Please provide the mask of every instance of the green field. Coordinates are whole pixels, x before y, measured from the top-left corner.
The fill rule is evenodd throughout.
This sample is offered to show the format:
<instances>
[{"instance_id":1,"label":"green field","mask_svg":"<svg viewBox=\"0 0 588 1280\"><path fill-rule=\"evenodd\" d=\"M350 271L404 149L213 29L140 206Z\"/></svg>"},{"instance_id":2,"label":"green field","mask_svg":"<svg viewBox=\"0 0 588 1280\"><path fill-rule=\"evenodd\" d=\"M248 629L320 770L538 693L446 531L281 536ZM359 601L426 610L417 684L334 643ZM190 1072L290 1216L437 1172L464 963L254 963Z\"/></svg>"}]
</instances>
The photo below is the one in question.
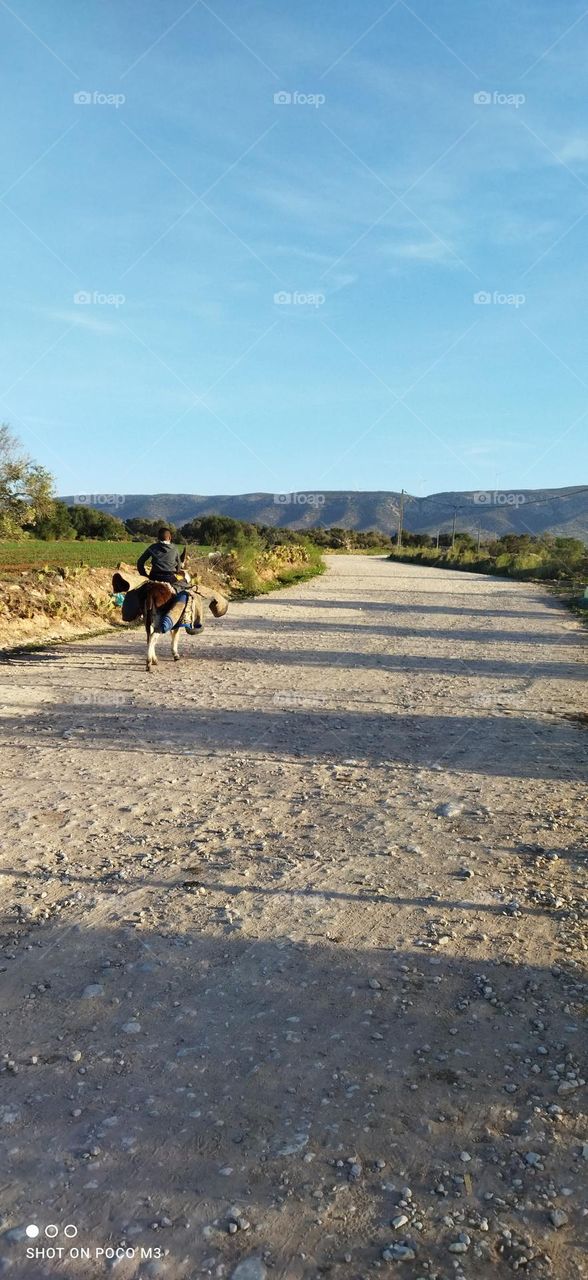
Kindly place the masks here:
<instances>
[{"instance_id":1,"label":"green field","mask_svg":"<svg viewBox=\"0 0 588 1280\"><path fill-rule=\"evenodd\" d=\"M13 569L40 568L46 566L62 566L75 567L83 564L95 568L114 568L121 561L133 565L148 542L83 540L75 541L44 541L31 539L20 541L0 540L0 568ZM189 546L189 555L198 556L209 554L210 546Z\"/></svg>"}]
</instances>

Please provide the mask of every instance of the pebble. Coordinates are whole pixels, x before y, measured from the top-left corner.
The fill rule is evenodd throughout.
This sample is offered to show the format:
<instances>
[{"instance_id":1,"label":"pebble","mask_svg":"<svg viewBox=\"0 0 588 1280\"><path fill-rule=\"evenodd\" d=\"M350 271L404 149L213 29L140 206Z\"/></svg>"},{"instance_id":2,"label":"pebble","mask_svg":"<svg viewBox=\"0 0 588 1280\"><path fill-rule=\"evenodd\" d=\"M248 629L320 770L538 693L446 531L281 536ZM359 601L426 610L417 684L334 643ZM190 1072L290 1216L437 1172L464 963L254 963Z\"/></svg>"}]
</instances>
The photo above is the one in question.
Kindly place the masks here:
<instances>
[{"instance_id":1,"label":"pebble","mask_svg":"<svg viewBox=\"0 0 588 1280\"><path fill-rule=\"evenodd\" d=\"M416 1256L415 1250L408 1244L395 1243L389 1245L382 1251L382 1259L389 1262L414 1260Z\"/></svg>"},{"instance_id":2,"label":"pebble","mask_svg":"<svg viewBox=\"0 0 588 1280\"><path fill-rule=\"evenodd\" d=\"M565 1211L558 1209L554 1209L549 1213L550 1220L553 1226L557 1229L559 1229L567 1224L569 1220L568 1215Z\"/></svg>"},{"instance_id":3,"label":"pebble","mask_svg":"<svg viewBox=\"0 0 588 1280\"><path fill-rule=\"evenodd\" d=\"M278 1151L278 1155L285 1156L295 1155L300 1153L309 1142L308 1134L300 1133L301 1134L296 1134L294 1140L286 1144Z\"/></svg>"},{"instance_id":4,"label":"pebble","mask_svg":"<svg viewBox=\"0 0 588 1280\"><path fill-rule=\"evenodd\" d=\"M252 1256L241 1261L231 1274L231 1280L266 1280L267 1274L267 1269L260 1257Z\"/></svg>"},{"instance_id":5,"label":"pebble","mask_svg":"<svg viewBox=\"0 0 588 1280\"><path fill-rule=\"evenodd\" d=\"M17 1123L20 1117L19 1111L13 1107L7 1105L0 1108L0 1124L11 1125Z\"/></svg>"},{"instance_id":6,"label":"pebble","mask_svg":"<svg viewBox=\"0 0 588 1280\"><path fill-rule=\"evenodd\" d=\"M95 983L86 986L82 993L82 998L88 998L90 999L99 997L104 994L104 989L102 985Z\"/></svg>"},{"instance_id":7,"label":"pebble","mask_svg":"<svg viewBox=\"0 0 588 1280\"><path fill-rule=\"evenodd\" d=\"M435 811L438 816L449 817L449 818L459 816L463 810L463 806L461 803L453 801L448 801L438 805Z\"/></svg>"},{"instance_id":8,"label":"pebble","mask_svg":"<svg viewBox=\"0 0 588 1280\"><path fill-rule=\"evenodd\" d=\"M137 1021L131 1020L122 1025L122 1031L127 1034L136 1034L140 1033L141 1029L141 1024Z\"/></svg>"},{"instance_id":9,"label":"pebble","mask_svg":"<svg viewBox=\"0 0 588 1280\"><path fill-rule=\"evenodd\" d=\"M5 1232L2 1238L6 1243L11 1244L19 1243L26 1239L26 1226L22 1225L20 1226L16 1226Z\"/></svg>"},{"instance_id":10,"label":"pebble","mask_svg":"<svg viewBox=\"0 0 588 1280\"><path fill-rule=\"evenodd\" d=\"M394 1229L399 1229L407 1224L409 1220L406 1214L399 1214L391 1219L391 1224Z\"/></svg>"}]
</instances>

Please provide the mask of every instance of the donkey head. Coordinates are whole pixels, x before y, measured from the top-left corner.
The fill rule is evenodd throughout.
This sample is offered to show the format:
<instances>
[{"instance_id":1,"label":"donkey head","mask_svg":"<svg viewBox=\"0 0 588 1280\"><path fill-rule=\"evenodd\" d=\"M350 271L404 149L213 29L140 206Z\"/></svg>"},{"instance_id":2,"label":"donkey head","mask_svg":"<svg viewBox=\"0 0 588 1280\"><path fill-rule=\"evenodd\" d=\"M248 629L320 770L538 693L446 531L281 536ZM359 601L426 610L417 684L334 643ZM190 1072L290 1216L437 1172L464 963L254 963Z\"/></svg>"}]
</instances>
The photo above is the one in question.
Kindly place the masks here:
<instances>
[{"instance_id":1,"label":"donkey head","mask_svg":"<svg viewBox=\"0 0 588 1280\"><path fill-rule=\"evenodd\" d=\"M184 582L189 585L192 580L192 576L189 570L189 558L187 548L185 545L180 556L180 560L182 567L181 573L177 574L177 580L180 582Z\"/></svg>"}]
</instances>

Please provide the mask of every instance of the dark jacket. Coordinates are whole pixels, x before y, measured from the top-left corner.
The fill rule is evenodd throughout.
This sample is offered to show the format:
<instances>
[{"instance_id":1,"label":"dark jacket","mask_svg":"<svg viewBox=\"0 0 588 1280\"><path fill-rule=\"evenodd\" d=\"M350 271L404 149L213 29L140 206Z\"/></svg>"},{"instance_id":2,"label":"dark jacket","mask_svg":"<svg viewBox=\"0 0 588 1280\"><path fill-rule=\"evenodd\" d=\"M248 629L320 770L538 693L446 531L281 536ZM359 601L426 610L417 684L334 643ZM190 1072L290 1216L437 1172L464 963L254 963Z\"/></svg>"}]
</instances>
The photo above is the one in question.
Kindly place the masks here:
<instances>
[{"instance_id":1,"label":"dark jacket","mask_svg":"<svg viewBox=\"0 0 588 1280\"><path fill-rule=\"evenodd\" d=\"M137 572L147 577L146 562L151 559L151 567L149 575L154 580L167 580L176 573L181 572L182 567L179 553L177 549L171 542L163 541L157 541L147 548L137 560Z\"/></svg>"}]
</instances>

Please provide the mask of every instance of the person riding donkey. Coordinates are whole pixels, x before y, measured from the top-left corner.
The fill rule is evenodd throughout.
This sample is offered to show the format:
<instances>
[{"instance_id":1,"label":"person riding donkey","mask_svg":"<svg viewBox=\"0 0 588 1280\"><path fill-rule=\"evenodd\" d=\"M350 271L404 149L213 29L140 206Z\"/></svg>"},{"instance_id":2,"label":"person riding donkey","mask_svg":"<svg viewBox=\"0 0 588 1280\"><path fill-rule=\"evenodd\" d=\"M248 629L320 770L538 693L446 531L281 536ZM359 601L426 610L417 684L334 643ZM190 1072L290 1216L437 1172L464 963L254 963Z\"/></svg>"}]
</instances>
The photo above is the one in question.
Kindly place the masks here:
<instances>
[{"instance_id":1,"label":"person riding donkey","mask_svg":"<svg viewBox=\"0 0 588 1280\"><path fill-rule=\"evenodd\" d=\"M116 600L120 595L122 606L122 621L133 622L142 617L145 624L147 639L147 670L152 671L157 664L155 649L158 635L171 632L173 661L179 660L178 643L182 629L189 635L195 635L203 630L203 597L200 593L197 578L193 583L191 574L187 569L187 547L180 553L173 544L171 530L165 525L158 530L158 540L143 552L137 562L137 572L144 580L141 585L131 586L132 576L124 565L119 566L112 579L112 587ZM227 612L228 604L224 597L216 593L210 599L209 608L215 618L220 618ZM151 561L149 573L145 567Z\"/></svg>"},{"instance_id":2,"label":"person riding donkey","mask_svg":"<svg viewBox=\"0 0 588 1280\"><path fill-rule=\"evenodd\" d=\"M152 544L142 553L137 562L137 571L156 585L144 599L143 605L148 641L147 669L151 670L157 662L155 655L156 633L172 632L172 651L175 662L179 657L177 646L180 626L192 634L202 630L202 611L196 589L191 588L191 576L186 570L187 546L181 554L173 544L171 530L165 525L158 530L158 541ZM147 561L151 562L149 576L146 571Z\"/></svg>"},{"instance_id":3,"label":"person riding donkey","mask_svg":"<svg viewBox=\"0 0 588 1280\"><path fill-rule=\"evenodd\" d=\"M184 576L184 569L185 551L182 558L172 541L172 533L169 527L163 526L158 530L158 541L153 543L141 554L136 565L138 573L154 581L176 584L179 578ZM150 570L147 574L146 565L151 560Z\"/></svg>"}]
</instances>

